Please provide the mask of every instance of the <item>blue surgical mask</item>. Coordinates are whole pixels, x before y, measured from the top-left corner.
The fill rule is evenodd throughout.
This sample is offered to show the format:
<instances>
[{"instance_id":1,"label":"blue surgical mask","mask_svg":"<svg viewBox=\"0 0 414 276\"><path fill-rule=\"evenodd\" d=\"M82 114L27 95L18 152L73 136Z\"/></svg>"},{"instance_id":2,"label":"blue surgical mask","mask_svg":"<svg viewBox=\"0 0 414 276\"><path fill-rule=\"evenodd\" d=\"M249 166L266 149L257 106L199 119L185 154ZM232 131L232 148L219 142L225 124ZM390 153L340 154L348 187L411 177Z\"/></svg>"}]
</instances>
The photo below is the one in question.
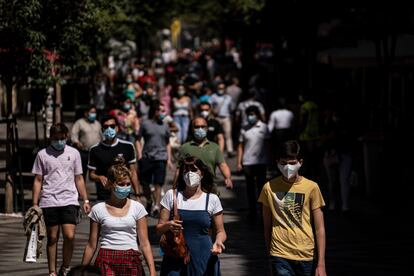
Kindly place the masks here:
<instances>
[{"instance_id":1,"label":"blue surgical mask","mask_svg":"<svg viewBox=\"0 0 414 276\"><path fill-rule=\"evenodd\" d=\"M53 140L51 141L51 145L54 149L58 151L62 151L65 147L66 143L66 139L62 139L64 140Z\"/></svg>"},{"instance_id":2,"label":"blue surgical mask","mask_svg":"<svg viewBox=\"0 0 414 276\"><path fill-rule=\"evenodd\" d=\"M125 111L129 111L131 109L131 105L129 104L125 104L124 103L123 108Z\"/></svg>"},{"instance_id":3,"label":"blue surgical mask","mask_svg":"<svg viewBox=\"0 0 414 276\"><path fill-rule=\"evenodd\" d=\"M93 112L94 113L89 113L88 115L88 119L90 122L94 122L96 120L97 114Z\"/></svg>"},{"instance_id":4,"label":"blue surgical mask","mask_svg":"<svg viewBox=\"0 0 414 276\"><path fill-rule=\"evenodd\" d=\"M248 115L247 120L249 124L254 125L257 121L257 116L255 115Z\"/></svg>"},{"instance_id":5,"label":"blue surgical mask","mask_svg":"<svg viewBox=\"0 0 414 276\"><path fill-rule=\"evenodd\" d=\"M119 199L123 199L127 198L131 191L131 185L123 187L119 186L115 186L114 193L115 196Z\"/></svg>"},{"instance_id":6,"label":"blue surgical mask","mask_svg":"<svg viewBox=\"0 0 414 276\"><path fill-rule=\"evenodd\" d=\"M114 139L117 133L115 129L110 127L108 127L108 128L104 130L103 134L105 138L105 139L110 140Z\"/></svg>"},{"instance_id":7,"label":"blue surgical mask","mask_svg":"<svg viewBox=\"0 0 414 276\"><path fill-rule=\"evenodd\" d=\"M159 118L161 121L165 119L166 118L166 114L165 113L161 113L159 116Z\"/></svg>"},{"instance_id":8,"label":"blue surgical mask","mask_svg":"<svg viewBox=\"0 0 414 276\"><path fill-rule=\"evenodd\" d=\"M197 128L194 130L194 134L195 138L200 139L198 140L204 139L207 135L207 133L205 129L203 128Z\"/></svg>"}]
</instances>

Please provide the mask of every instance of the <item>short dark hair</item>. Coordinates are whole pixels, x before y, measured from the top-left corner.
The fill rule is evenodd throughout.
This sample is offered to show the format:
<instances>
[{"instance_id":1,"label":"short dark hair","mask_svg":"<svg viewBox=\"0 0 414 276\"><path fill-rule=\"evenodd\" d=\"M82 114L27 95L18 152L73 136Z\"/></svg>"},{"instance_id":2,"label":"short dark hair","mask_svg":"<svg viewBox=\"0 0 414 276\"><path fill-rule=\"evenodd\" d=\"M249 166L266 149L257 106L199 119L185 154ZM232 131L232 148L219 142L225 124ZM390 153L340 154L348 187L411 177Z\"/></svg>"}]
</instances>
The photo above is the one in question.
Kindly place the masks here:
<instances>
[{"instance_id":1,"label":"short dark hair","mask_svg":"<svg viewBox=\"0 0 414 276\"><path fill-rule=\"evenodd\" d=\"M211 109L211 104L207 101L203 101L199 103L199 107L200 109L201 105L208 105Z\"/></svg>"},{"instance_id":2,"label":"short dark hair","mask_svg":"<svg viewBox=\"0 0 414 276\"><path fill-rule=\"evenodd\" d=\"M152 119L154 118L156 111L161 107L159 106L164 105L163 103L158 100L154 100L152 101L151 101L149 110L148 115L149 118Z\"/></svg>"},{"instance_id":3,"label":"short dark hair","mask_svg":"<svg viewBox=\"0 0 414 276\"><path fill-rule=\"evenodd\" d=\"M103 126L105 122L109 121L110 120L114 120L116 125L118 125L118 119L117 121L116 117L113 116L108 114L104 114L101 119L101 125Z\"/></svg>"},{"instance_id":4,"label":"short dark hair","mask_svg":"<svg viewBox=\"0 0 414 276\"><path fill-rule=\"evenodd\" d=\"M284 142L279 145L277 153L277 159L286 158L293 159L297 159L297 160L301 159L300 148L300 144L295 140L290 140L285 142Z\"/></svg>"},{"instance_id":5,"label":"short dark hair","mask_svg":"<svg viewBox=\"0 0 414 276\"><path fill-rule=\"evenodd\" d=\"M258 116L260 115L260 111L258 107L254 105L250 105L252 106L247 107L245 111L246 115L250 114L248 113L253 113Z\"/></svg>"},{"instance_id":6,"label":"short dark hair","mask_svg":"<svg viewBox=\"0 0 414 276\"><path fill-rule=\"evenodd\" d=\"M53 125L52 125L50 129L50 137L52 137L58 134L68 135L69 131L67 127L62 123L57 123Z\"/></svg>"}]
</instances>

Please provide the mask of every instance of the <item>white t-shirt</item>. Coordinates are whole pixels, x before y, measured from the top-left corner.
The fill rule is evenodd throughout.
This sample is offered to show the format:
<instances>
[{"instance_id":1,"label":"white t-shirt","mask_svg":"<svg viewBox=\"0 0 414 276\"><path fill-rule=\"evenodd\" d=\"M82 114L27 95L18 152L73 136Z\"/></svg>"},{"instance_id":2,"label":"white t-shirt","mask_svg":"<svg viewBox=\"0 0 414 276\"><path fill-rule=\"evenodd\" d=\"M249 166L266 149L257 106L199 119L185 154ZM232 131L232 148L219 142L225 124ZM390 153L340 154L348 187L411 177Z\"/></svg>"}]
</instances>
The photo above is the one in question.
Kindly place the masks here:
<instances>
[{"instance_id":1,"label":"white t-shirt","mask_svg":"<svg viewBox=\"0 0 414 276\"><path fill-rule=\"evenodd\" d=\"M177 208L183 210L205 210L207 193L203 192L199 198L195 199L188 199L184 197L182 192L180 190L177 194ZM210 215L211 216L220 212L223 210L220 200L216 194L210 193L208 205L207 209ZM164 196L161 201L161 205L165 208L170 211L173 206L173 190L170 188Z\"/></svg>"},{"instance_id":2,"label":"white t-shirt","mask_svg":"<svg viewBox=\"0 0 414 276\"><path fill-rule=\"evenodd\" d=\"M270 138L269 132L266 124L259 120L254 126L250 127L246 127L242 128L240 133L239 142L243 144L244 150L242 160L242 165L249 165L268 164L268 150L266 146L266 140Z\"/></svg>"},{"instance_id":3,"label":"white t-shirt","mask_svg":"<svg viewBox=\"0 0 414 276\"><path fill-rule=\"evenodd\" d=\"M142 204L133 200L130 200L130 207L126 216L120 217L112 216L108 211L105 205L105 202L101 202L93 206L89 216L92 220L101 225L101 248L120 250L127 250L129 249L138 250L137 240L136 221L147 215L147 212Z\"/></svg>"},{"instance_id":4,"label":"white t-shirt","mask_svg":"<svg viewBox=\"0 0 414 276\"><path fill-rule=\"evenodd\" d=\"M280 109L272 112L270 116L268 124L269 130L271 133L274 129L278 130L283 129L287 129L291 128L294 116L292 112L290 110L284 109Z\"/></svg>"}]
</instances>

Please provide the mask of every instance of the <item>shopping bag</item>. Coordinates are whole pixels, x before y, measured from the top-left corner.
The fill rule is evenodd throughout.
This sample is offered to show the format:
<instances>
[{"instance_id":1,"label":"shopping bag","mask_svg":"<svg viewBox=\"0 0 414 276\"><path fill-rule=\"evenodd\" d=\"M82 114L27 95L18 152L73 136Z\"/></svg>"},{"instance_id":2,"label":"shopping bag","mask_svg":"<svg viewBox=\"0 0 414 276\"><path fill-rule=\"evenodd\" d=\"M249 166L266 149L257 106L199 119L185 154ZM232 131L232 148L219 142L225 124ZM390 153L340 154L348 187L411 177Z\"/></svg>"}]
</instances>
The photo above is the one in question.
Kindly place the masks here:
<instances>
[{"instance_id":1,"label":"shopping bag","mask_svg":"<svg viewBox=\"0 0 414 276\"><path fill-rule=\"evenodd\" d=\"M26 245L25 256L24 261L30 263L36 262L37 252L37 229L36 225L33 225L30 237L28 239Z\"/></svg>"}]
</instances>

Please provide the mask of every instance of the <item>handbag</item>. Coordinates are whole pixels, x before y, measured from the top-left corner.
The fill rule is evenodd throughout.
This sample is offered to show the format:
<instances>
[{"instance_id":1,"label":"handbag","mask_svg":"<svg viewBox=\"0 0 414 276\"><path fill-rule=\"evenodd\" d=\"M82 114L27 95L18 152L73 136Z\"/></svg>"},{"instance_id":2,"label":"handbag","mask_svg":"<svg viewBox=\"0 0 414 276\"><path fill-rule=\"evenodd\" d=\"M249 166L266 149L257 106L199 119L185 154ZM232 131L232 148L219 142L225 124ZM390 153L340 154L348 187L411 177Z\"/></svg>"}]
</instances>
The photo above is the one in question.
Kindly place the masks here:
<instances>
[{"instance_id":1,"label":"handbag","mask_svg":"<svg viewBox=\"0 0 414 276\"><path fill-rule=\"evenodd\" d=\"M169 230L162 235L160 241L160 246L166 256L178 258L183 258L184 264L188 264L190 260L190 252L188 248L185 240L184 235L182 230L178 232L173 232ZM173 188L173 220L179 220L180 216L178 215L177 204L177 189Z\"/></svg>"}]
</instances>

